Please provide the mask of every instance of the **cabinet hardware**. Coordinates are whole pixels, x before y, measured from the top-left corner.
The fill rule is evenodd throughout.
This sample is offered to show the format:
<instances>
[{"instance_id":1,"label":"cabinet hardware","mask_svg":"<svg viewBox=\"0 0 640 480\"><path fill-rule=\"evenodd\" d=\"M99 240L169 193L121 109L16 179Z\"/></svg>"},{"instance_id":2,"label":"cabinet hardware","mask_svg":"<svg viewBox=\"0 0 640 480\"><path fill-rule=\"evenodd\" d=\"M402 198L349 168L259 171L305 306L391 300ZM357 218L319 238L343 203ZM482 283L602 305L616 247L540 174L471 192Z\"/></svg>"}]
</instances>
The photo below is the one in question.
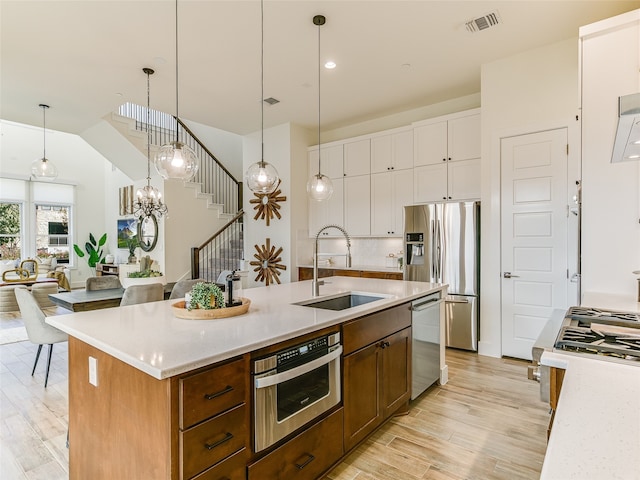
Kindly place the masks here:
<instances>
[{"instance_id":1,"label":"cabinet hardware","mask_svg":"<svg viewBox=\"0 0 640 480\"><path fill-rule=\"evenodd\" d=\"M210 394L205 394L204 397L207 400L212 400L233 390L233 386L227 386L226 388L216 393Z\"/></svg>"},{"instance_id":2,"label":"cabinet hardware","mask_svg":"<svg viewBox=\"0 0 640 480\"><path fill-rule=\"evenodd\" d=\"M446 200L446 197L444 196L441 198Z\"/></svg>"},{"instance_id":3,"label":"cabinet hardware","mask_svg":"<svg viewBox=\"0 0 640 480\"><path fill-rule=\"evenodd\" d=\"M445 162L448 160L445 158L444 157L442 161Z\"/></svg>"},{"instance_id":4,"label":"cabinet hardware","mask_svg":"<svg viewBox=\"0 0 640 480\"><path fill-rule=\"evenodd\" d=\"M295 463L295 466L300 470L307 466L310 462L314 460L316 458L311 454L307 453L308 457L309 457L305 462L301 464Z\"/></svg>"},{"instance_id":5,"label":"cabinet hardware","mask_svg":"<svg viewBox=\"0 0 640 480\"><path fill-rule=\"evenodd\" d=\"M205 443L204 446L209 450L211 450L232 439L234 435L228 432L225 435L225 437L218 441L211 444Z\"/></svg>"}]
</instances>

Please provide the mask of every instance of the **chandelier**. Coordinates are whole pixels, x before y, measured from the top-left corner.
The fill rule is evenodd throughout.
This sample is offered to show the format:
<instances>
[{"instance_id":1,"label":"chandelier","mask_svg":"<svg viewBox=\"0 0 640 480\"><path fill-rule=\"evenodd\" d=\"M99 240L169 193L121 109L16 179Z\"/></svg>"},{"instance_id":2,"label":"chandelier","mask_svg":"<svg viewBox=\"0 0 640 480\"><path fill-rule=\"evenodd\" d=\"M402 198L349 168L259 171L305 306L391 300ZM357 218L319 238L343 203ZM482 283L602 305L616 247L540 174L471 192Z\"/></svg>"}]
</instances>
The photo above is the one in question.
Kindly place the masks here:
<instances>
[{"instance_id":1,"label":"chandelier","mask_svg":"<svg viewBox=\"0 0 640 480\"><path fill-rule=\"evenodd\" d=\"M147 135L147 185L138 189L133 207L135 216L140 220L151 215L156 215L160 217L168 212L168 208L162 201L162 196L159 190L150 184L151 177L150 176L151 161L150 150L151 137L150 116L150 75L154 73L153 69L144 67L143 71L147 76L147 119L146 123Z\"/></svg>"}]
</instances>

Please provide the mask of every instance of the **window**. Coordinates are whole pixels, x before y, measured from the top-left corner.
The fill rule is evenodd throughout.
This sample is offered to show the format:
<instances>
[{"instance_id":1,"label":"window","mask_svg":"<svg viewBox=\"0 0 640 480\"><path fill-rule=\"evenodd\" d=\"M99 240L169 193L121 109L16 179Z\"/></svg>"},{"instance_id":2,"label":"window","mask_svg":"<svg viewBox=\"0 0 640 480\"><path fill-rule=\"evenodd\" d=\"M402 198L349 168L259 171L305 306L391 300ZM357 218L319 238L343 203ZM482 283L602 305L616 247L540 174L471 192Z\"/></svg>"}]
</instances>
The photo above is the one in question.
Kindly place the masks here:
<instances>
[{"instance_id":1,"label":"window","mask_svg":"<svg viewBox=\"0 0 640 480\"><path fill-rule=\"evenodd\" d=\"M56 257L58 263L69 263L69 218L71 206L67 205L56 205L36 204L36 254L38 257L45 258L52 256Z\"/></svg>"},{"instance_id":2,"label":"window","mask_svg":"<svg viewBox=\"0 0 640 480\"><path fill-rule=\"evenodd\" d=\"M16 259L21 259L22 241L22 235L21 231L22 219L22 204L18 203L1 202L0 205L0 255L3 260Z\"/></svg>"}]
</instances>

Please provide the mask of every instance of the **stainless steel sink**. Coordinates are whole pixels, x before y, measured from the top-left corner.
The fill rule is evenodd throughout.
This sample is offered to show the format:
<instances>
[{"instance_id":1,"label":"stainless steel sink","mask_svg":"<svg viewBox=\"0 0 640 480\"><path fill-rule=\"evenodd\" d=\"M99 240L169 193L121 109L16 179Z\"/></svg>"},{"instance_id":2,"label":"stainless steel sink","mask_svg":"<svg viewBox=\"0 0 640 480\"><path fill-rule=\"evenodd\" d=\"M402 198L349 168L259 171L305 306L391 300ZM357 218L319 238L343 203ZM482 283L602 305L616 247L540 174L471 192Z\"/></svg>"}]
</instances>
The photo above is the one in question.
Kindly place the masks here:
<instances>
[{"instance_id":1,"label":"stainless steel sink","mask_svg":"<svg viewBox=\"0 0 640 480\"><path fill-rule=\"evenodd\" d=\"M339 311L363 305L371 302L388 298L388 296L377 294L372 294L356 292L349 292L335 296L316 298L296 303L297 305L330 310Z\"/></svg>"}]
</instances>

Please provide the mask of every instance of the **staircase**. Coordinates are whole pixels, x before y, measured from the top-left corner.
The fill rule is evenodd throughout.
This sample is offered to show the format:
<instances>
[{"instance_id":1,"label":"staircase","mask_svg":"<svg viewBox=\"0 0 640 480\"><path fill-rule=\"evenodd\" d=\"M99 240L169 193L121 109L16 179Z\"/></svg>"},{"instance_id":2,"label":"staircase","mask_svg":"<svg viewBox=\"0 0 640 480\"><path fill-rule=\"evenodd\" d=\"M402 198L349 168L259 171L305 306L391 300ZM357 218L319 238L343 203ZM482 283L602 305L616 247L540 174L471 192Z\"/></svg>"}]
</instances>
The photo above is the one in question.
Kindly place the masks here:
<instances>
[{"instance_id":1,"label":"staircase","mask_svg":"<svg viewBox=\"0 0 640 480\"><path fill-rule=\"evenodd\" d=\"M106 120L135 146L137 150L144 152L146 161L147 136L149 131L151 148L156 151L159 146L178 139L194 150L198 164L198 170L194 178L184 183L185 187L194 188L196 198L206 198L207 208L219 209L219 217L228 221L200 246L191 248L191 278L200 278L214 282L223 270L240 270L240 262L243 258L243 240L242 183L236 179L182 121L169 114L151 109L147 112L148 107L127 103Z\"/></svg>"}]
</instances>

